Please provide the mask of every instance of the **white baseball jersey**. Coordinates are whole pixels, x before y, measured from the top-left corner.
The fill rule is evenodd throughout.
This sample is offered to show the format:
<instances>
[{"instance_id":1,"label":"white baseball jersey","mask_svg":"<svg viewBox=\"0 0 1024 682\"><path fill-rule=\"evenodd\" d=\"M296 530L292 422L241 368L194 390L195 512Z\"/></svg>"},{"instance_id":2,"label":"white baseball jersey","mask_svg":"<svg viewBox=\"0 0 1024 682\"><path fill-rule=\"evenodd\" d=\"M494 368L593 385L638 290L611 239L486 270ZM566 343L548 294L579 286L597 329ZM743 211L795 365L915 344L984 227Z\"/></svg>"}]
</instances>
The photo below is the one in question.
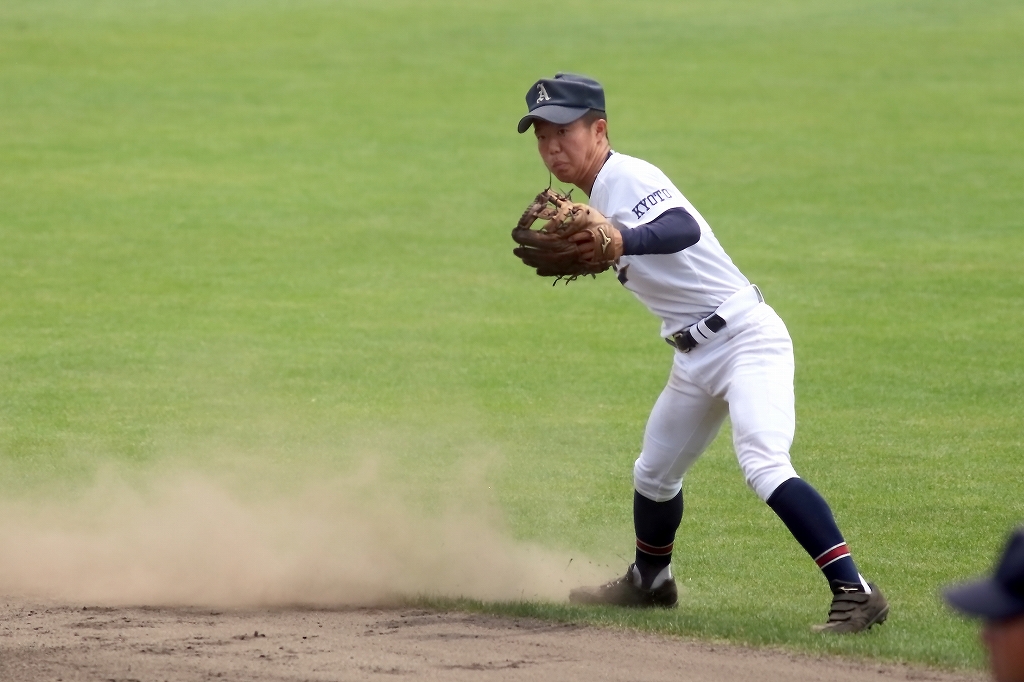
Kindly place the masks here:
<instances>
[{"instance_id":1,"label":"white baseball jersey","mask_svg":"<svg viewBox=\"0 0 1024 682\"><path fill-rule=\"evenodd\" d=\"M726 299L749 283L720 245L707 222L660 169L644 160L613 152L597 176L590 199L591 205L607 217L616 228L622 231L649 223L670 208L684 208L700 225L701 235L697 243L679 252L668 254L652 254L621 257L618 266L618 280L662 320L662 336L666 337L710 314Z\"/></svg>"}]
</instances>

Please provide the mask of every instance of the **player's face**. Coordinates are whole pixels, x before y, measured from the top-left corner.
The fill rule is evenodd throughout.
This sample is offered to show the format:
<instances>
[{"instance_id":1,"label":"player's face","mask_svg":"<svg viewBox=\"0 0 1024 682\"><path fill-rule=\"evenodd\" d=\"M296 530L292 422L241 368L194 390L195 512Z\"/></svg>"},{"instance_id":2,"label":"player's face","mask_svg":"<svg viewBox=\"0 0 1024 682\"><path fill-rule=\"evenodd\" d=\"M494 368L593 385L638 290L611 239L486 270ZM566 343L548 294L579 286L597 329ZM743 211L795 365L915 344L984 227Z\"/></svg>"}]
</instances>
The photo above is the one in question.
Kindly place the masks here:
<instances>
[{"instance_id":1,"label":"player's face","mask_svg":"<svg viewBox=\"0 0 1024 682\"><path fill-rule=\"evenodd\" d=\"M547 168L561 182L579 185L591 174L596 157L600 154L603 138L603 120L594 121L588 124L582 118L568 124L557 124L545 121L535 120L533 126L538 146L538 150Z\"/></svg>"},{"instance_id":2,"label":"player's face","mask_svg":"<svg viewBox=\"0 0 1024 682\"><path fill-rule=\"evenodd\" d=\"M1024 682L1024 615L1005 621L997 621L986 623L982 637L989 652L991 671L996 682Z\"/></svg>"}]
</instances>

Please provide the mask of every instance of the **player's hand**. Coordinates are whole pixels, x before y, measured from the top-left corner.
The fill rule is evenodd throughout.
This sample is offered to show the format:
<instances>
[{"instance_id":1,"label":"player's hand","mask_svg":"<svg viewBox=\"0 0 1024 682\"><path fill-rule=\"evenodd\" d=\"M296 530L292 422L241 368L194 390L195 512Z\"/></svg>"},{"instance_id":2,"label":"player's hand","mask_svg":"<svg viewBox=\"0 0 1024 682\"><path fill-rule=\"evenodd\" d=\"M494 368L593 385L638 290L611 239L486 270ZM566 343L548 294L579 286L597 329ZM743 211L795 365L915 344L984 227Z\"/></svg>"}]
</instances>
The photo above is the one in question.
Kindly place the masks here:
<instances>
[{"instance_id":1,"label":"player's hand","mask_svg":"<svg viewBox=\"0 0 1024 682\"><path fill-rule=\"evenodd\" d=\"M579 249L583 260L593 262L600 260L618 261L623 252L623 245L621 233L609 223L604 223L580 232L570 235L569 239L575 243ZM598 256L596 249L603 249L603 257Z\"/></svg>"}]
</instances>

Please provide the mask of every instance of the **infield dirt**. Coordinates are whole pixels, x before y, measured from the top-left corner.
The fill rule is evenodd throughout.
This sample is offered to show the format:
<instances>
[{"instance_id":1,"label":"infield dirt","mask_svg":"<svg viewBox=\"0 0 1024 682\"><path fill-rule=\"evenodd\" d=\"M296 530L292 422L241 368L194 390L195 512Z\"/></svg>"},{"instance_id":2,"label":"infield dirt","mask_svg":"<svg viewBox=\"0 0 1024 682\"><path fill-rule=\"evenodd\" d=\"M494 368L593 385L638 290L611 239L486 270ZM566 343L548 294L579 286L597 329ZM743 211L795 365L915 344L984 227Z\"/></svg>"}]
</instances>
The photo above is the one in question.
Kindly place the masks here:
<instances>
[{"instance_id":1,"label":"infield dirt","mask_svg":"<svg viewBox=\"0 0 1024 682\"><path fill-rule=\"evenodd\" d=\"M407 609L213 611L195 609L82 607L8 600L0 607L0 679L24 682L102 680L150 682L156 680L250 680L254 681L403 679L497 681L517 680L730 681L764 680L858 682L893 680L978 681L983 677L955 675L925 669L818 658L605 629L471 614Z\"/></svg>"},{"instance_id":2,"label":"infield dirt","mask_svg":"<svg viewBox=\"0 0 1024 682\"><path fill-rule=\"evenodd\" d=\"M435 680L840 680L977 680L923 669L815 658L610 629L456 612L435 612L401 606L404 594L461 595L485 600L562 599L570 586L608 577L595 564L511 539L485 505L415 511L380 493L380 479L371 473L317 487L307 484L301 496L245 495L199 475L166 473L140 482L102 476L93 488L61 499L6 501L0 509L0 681L62 680L362 680L408 678Z\"/></svg>"}]
</instances>

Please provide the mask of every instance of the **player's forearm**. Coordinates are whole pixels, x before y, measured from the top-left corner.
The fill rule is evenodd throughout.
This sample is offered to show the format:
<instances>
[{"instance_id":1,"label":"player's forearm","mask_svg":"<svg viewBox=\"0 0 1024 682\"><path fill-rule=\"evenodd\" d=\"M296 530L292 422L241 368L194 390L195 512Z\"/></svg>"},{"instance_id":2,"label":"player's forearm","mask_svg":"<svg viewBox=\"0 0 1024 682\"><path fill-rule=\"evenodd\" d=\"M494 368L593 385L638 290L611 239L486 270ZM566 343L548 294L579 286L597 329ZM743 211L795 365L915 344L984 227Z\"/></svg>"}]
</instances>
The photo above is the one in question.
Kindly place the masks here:
<instances>
[{"instance_id":1,"label":"player's forearm","mask_svg":"<svg viewBox=\"0 0 1024 682\"><path fill-rule=\"evenodd\" d=\"M697 243L700 238L700 226L692 216L683 208L672 208L650 223L635 228L622 230L623 248L623 255L669 254L681 251Z\"/></svg>"}]
</instances>

